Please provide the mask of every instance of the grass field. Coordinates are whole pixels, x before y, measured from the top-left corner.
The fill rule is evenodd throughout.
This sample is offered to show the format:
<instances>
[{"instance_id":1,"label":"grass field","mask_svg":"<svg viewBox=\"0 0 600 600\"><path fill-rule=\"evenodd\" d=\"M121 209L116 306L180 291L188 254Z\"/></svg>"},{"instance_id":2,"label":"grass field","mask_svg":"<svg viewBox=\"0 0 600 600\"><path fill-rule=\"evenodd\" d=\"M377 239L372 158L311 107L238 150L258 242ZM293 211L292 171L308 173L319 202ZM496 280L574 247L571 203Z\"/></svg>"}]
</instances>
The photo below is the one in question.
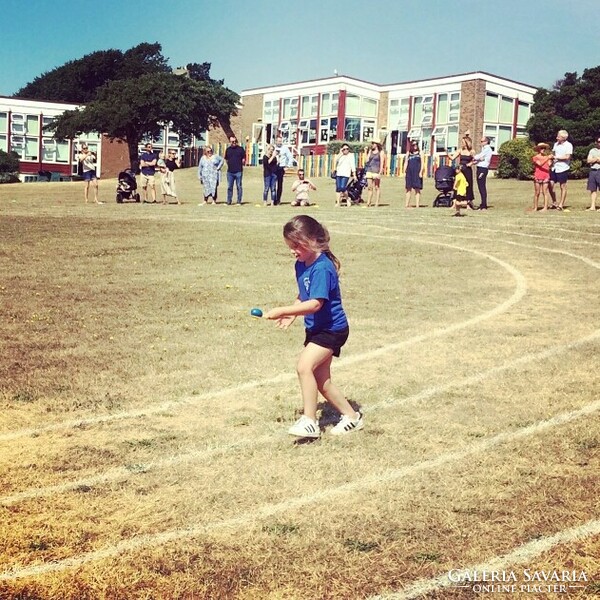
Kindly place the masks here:
<instances>
[{"instance_id":1,"label":"grass field","mask_svg":"<svg viewBox=\"0 0 600 600\"><path fill-rule=\"evenodd\" d=\"M337 417L323 406L324 435L316 443L297 443L285 433L301 406L293 367L304 336L299 320L288 332L248 315L251 307L272 308L296 297L292 259L281 237L282 225L299 210L288 206L257 208L263 186L257 170L246 169L243 207L199 206L200 190L193 169L177 172L182 205L115 204L114 180L100 182L101 205L83 203L82 183L0 185L1 355L0 369L0 599L345 599L591 598L600 596L600 378L599 374L600 212L589 213L584 181L569 182L569 212L530 213L532 184L490 180L490 210L453 220L450 209L430 208L436 192L428 180L419 210L405 210L401 179L384 180L381 208L335 208L331 179L317 180L316 205L304 210L330 227L333 250L342 262L342 291L351 326L350 340L334 363L333 379L365 413L365 431L338 439L326 433ZM459 582L474 571L497 572L504 581Z\"/></svg>"}]
</instances>

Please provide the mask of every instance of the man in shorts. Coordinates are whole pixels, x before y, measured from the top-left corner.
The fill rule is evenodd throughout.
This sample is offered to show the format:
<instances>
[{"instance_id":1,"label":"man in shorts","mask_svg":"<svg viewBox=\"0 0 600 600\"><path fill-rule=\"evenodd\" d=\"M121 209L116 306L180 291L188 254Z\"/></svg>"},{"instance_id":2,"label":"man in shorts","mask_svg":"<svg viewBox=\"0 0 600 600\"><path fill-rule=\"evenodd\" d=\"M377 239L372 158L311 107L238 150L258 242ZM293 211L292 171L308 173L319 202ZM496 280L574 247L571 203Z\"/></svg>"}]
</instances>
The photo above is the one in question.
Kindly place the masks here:
<instances>
[{"instance_id":1,"label":"man in shorts","mask_svg":"<svg viewBox=\"0 0 600 600\"><path fill-rule=\"evenodd\" d=\"M157 158L153 151L152 143L147 143L142 154L140 156L141 180L141 186L143 191L144 203L148 202L148 187L150 187L152 202L156 203L155 173L157 161Z\"/></svg>"},{"instance_id":2,"label":"man in shorts","mask_svg":"<svg viewBox=\"0 0 600 600\"><path fill-rule=\"evenodd\" d=\"M587 189L591 195L591 206L586 210L595 211L596 209L596 202L598 189L600 189L600 137L597 137L595 147L590 149L587 158L587 162L590 167L590 170L588 178Z\"/></svg>"},{"instance_id":3,"label":"man in shorts","mask_svg":"<svg viewBox=\"0 0 600 600\"><path fill-rule=\"evenodd\" d=\"M556 143L554 144L552 153L553 159L553 164L550 176L549 190L552 201L552 208L563 211L567 195L567 184L571 158L573 153L573 147L571 143L567 141L569 133L565 130L560 130L557 134ZM557 183L560 187L560 199L558 205L555 189Z\"/></svg>"}]
</instances>

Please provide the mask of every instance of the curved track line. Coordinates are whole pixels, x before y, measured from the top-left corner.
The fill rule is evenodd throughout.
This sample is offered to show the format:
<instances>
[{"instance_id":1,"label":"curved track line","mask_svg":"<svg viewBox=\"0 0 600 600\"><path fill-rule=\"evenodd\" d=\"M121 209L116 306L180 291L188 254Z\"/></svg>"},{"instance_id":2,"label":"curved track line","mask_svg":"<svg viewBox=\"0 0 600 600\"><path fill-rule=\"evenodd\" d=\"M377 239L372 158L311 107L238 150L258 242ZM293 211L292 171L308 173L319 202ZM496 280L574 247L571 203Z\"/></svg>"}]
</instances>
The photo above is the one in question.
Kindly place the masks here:
<instances>
[{"instance_id":1,"label":"curved track line","mask_svg":"<svg viewBox=\"0 0 600 600\"><path fill-rule=\"evenodd\" d=\"M257 521L316 503L329 501L338 496L393 482L421 471L439 468L451 463L464 460L474 454L491 449L499 445L518 440L576 420L593 414L600 411L600 399L580 409L560 414L552 418L514 431L501 433L473 444L465 448L437 456L437 457L398 469L392 469L332 488L322 490L311 495L298 496L273 504L267 504L227 520L204 524L192 524L187 528L171 530L156 534L141 535L100 549L64 559L26 567L14 567L0 573L0 581L16 580L26 577L33 577L80 567L86 564L143 548L153 547L167 543L201 536L220 529L238 528L250 525Z\"/></svg>"},{"instance_id":2,"label":"curved track line","mask_svg":"<svg viewBox=\"0 0 600 600\"><path fill-rule=\"evenodd\" d=\"M462 572L484 572L499 571L515 565L519 565L525 563L558 545L576 541L594 535L600 534L600 520L591 520L586 523L560 531L550 536L543 537L514 548L510 553L490 558L487 562L459 569ZM418 580L400 592L379 595L371 597L367 600L410 600L443 588L452 588L458 585L449 580L447 573L434 578Z\"/></svg>"},{"instance_id":3,"label":"curved track line","mask_svg":"<svg viewBox=\"0 0 600 600\"><path fill-rule=\"evenodd\" d=\"M526 280L521 272L511 265L485 252L454 245L414 238L414 242L440 246L474 254L494 262L507 271L516 281L516 289L509 298L489 311L463 321L397 342L358 354L343 358L336 362L336 368L344 367L430 339L437 338L480 323L501 314L522 300L528 290ZM131 418L138 418L174 409L183 405L193 405L205 400L211 400L263 386L287 382L297 379L295 373L284 373L264 380L248 382L220 390L183 398L176 401L169 401L152 407L106 415L64 421L43 427L23 429L0 434L0 442L15 440L24 437L38 435L64 429L83 427ZM397 239L389 236L381 236L387 239ZM348 233L347 235L360 235Z\"/></svg>"},{"instance_id":4,"label":"curved track line","mask_svg":"<svg viewBox=\"0 0 600 600\"><path fill-rule=\"evenodd\" d=\"M243 440L228 445L207 448L173 456L142 465L134 471L124 466L114 468L97 475L56 485L34 488L13 494L0 497L0 506L10 506L19 502L75 490L85 486L94 486L129 479L135 475L168 467L186 462L205 460L211 456L245 448L255 448L264 444L289 438L278 434ZM523 356L461 380L454 380L442 385L427 388L411 396L400 398L389 398L379 403L364 408L366 413L395 406L404 406L434 397L445 392L475 384L494 376L530 363L542 361L557 356L566 351L573 350L600 339L600 328L592 334L570 343L558 345L537 353Z\"/></svg>"}]
</instances>

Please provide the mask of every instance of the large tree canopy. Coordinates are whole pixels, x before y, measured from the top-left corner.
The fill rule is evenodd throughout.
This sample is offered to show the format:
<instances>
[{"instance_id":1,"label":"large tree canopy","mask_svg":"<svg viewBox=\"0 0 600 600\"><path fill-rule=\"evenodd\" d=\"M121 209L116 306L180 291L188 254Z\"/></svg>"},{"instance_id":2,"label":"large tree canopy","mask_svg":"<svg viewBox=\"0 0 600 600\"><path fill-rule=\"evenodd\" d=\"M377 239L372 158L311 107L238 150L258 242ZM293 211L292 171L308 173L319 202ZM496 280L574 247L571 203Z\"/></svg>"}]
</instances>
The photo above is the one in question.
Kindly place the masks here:
<instances>
[{"instance_id":1,"label":"large tree canopy","mask_svg":"<svg viewBox=\"0 0 600 600\"><path fill-rule=\"evenodd\" d=\"M39 76L18 91L15 96L21 98L59 102L83 104L95 99L98 89L110 81L137 77L151 73L170 72L170 68L161 53L161 44L143 43L124 52L112 49L94 52L76 60L70 61L65 64Z\"/></svg>"},{"instance_id":2,"label":"large tree canopy","mask_svg":"<svg viewBox=\"0 0 600 600\"><path fill-rule=\"evenodd\" d=\"M549 142L555 139L556 133L559 129L566 129L569 133L575 148L575 156L580 159L584 159L589 147L600 133L600 67L585 69L581 77L574 73L566 73L563 79L556 82L551 91L541 88L535 93L532 109L533 115L529 121L527 127L531 139L535 142Z\"/></svg>"},{"instance_id":3,"label":"large tree canopy","mask_svg":"<svg viewBox=\"0 0 600 600\"><path fill-rule=\"evenodd\" d=\"M186 75L177 75L172 72L162 54L160 44L141 44L123 53L113 50L95 52L39 77L19 92L30 98L81 103L85 107L65 112L44 128L60 139L73 138L80 134L93 131L106 134L112 139L119 138L127 142L132 169L137 167L139 142L146 136L158 136L166 123L185 140L215 124L228 127L230 116L235 113L239 95L223 86L223 81L210 79L210 63L189 63Z\"/></svg>"}]
</instances>

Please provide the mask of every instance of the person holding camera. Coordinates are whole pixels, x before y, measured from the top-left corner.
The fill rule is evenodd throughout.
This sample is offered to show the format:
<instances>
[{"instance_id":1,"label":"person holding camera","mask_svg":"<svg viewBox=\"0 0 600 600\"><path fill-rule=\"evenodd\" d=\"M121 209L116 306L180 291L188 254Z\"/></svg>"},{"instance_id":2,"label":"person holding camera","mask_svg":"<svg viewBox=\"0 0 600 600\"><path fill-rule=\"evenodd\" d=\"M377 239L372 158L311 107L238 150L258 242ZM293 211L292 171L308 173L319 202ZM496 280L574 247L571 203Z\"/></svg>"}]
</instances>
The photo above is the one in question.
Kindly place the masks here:
<instances>
[{"instance_id":1,"label":"person holding camera","mask_svg":"<svg viewBox=\"0 0 600 600\"><path fill-rule=\"evenodd\" d=\"M283 144L283 139L281 135L277 135L274 151L278 166L277 173L277 183L276 198L273 204L278 205L280 204L283 190L283 184L286 168L289 168L293 166L294 161L292 153L289 147Z\"/></svg>"},{"instance_id":2,"label":"person holding camera","mask_svg":"<svg viewBox=\"0 0 600 600\"><path fill-rule=\"evenodd\" d=\"M98 186L96 169L97 163L96 153L91 151L86 144L82 144L78 159L81 164L82 172L85 183L84 194L85 202L89 203L89 188L92 187L94 191L94 199L95 203L100 204L98 197Z\"/></svg>"}]
</instances>

